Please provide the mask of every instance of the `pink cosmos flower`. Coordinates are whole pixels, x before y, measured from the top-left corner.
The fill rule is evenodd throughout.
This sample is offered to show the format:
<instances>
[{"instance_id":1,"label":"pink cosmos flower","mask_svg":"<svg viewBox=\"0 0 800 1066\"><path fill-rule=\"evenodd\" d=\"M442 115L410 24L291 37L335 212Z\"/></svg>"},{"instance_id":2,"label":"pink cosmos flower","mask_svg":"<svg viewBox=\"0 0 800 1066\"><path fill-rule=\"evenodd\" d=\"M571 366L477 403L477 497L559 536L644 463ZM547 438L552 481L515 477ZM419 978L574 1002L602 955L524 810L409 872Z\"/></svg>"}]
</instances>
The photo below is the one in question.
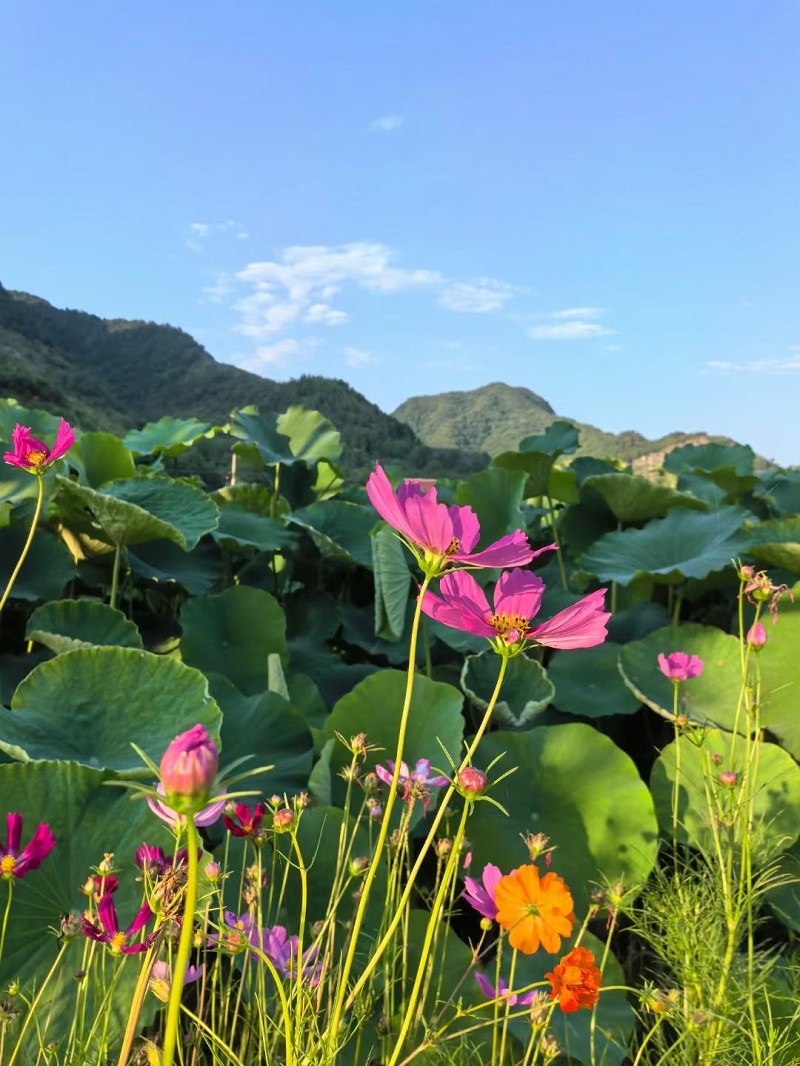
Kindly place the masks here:
<instances>
[{"instance_id":1,"label":"pink cosmos flower","mask_svg":"<svg viewBox=\"0 0 800 1066\"><path fill-rule=\"evenodd\" d=\"M214 784L219 767L218 750L203 724L197 724L171 741L162 757L160 765L160 779L169 802L184 813L197 811L206 804Z\"/></svg>"},{"instance_id":2,"label":"pink cosmos flower","mask_svg":"<svg viewBox=\"0 0 800 1066\"><path fill-rule=\"evenodd\" d=\"M12 434L13 452L4 453L4 462L37 475L43 474L50 466L67 452L75 441L75 432L62 417L57 431L52 449L48 449L45 443L31 435L31 429L17 424Z\"/></svg>"},{"instance_id":3,"label":"pink cosmos flower","mask_svg":"<svg viewBox=\"0 0 800 1066\"><path fill-rule=\"evenodd\" d=\"M253 836L261 824L265 813L265 805L259 802L253 806L252 815L249 805L241 803L234 804L231 814L225 813L222 818L223 824L234 837L246 837Z\"/></svg>"},{"instance_id":4,"label":"pink cosmos flower","mask_svg":"<svg viewBox=\"0 0 800 1066\"><path fill-rule=\"evenodd\" d=\"M478 519L469 506L448 506L437 501L436 489L431 483L408 479L394 491L384 470L376 463L375 471L369 477L366 488L371 503L382 518L399 533L425 573L438 577L447 567L459 566L485 568L501 568L526 565L543 552L555 549L555 544L534 552L521 529L503 537L482 551L473 554L480 532Z\"/></svg>"},{"instance_id":5,"label":"pink cosmos flower","mask_svg":"<svg viewBox=\"0 0 800 1066\"><path fill-rule=\"evenodd\" d=\"M147 951L155 937L155 931L140 941L132 944L129 941L145 926L153 914L149 903L145 902L124 933L120 931L115 907L112 895L103 895L98 904L98 915L100 927L84 916L82 920L84 934L92 940L108 944L113 954L134 954Z\"/></svg>"},{"instance_id":6,"label":"pink cosmos flower","mask_svg":"<svg viewBox=\"0 0 800 1066\"><path fill-rule=\"evenodd\" d=\"M704 668L704 662L697 656L682 652L674 652L668 655L658 654L658 664L661 671L665 676L674 682L689 680L700 675Z\"/></svg>"},{"instance_id":7,"label":"pink cosmos flower","mask_svg":"<svg viewBox=\"0 0 800 1066\"><path fill-rule=\"evenodd\" d=\"M497 914L497 906L495 902L495 888L504 875L495 864L488 863L484 867L481 879L482 884L470 877L465 878L465 890L461 896L480 914L491 921L495 921Z\"/></svg>"},{"instance_id":8,"label":"pink cosmos flower","mask_svg":"<svg viewBox=\"0 0 800 1066\"><path fill-rule=\"evenodd\" d=\"M494 591L494 612L490 607L483 591L470 573L461 571L445 574L440 583L442 598L426 590L421 609L427 614L445 624L491 640L499 650L504 645L520 645L529 641L557 649L589 648L602 643L607 634L606 625L611 613L603 610L606 589L602 589L587 596L533 629L530 623L539 610L545 587L541 579L530 571L512 570L501 574Z\"/></svg>"},{"instance_id":9,"label":"pink cosmos flower","mask_svg":"<svg viewBox=\"0 0 800 1066\"><path fill-rule=\"evenodd\" d=\"M23 818L21 814L8 812L7 817L7 841L4 846L0 841L0 878L7 880L24 878L27 873L36 869L55 846L56 841L47 824L43 823L38 826L31 841L20 850Z\"/></svg>"},{"instance_id":10,"label":"pink cosmos flower","mask_svg":"<svg viewBox=\"0 0 800 1066\"><path fill-rule=\"evenodd\" d=\"M259 928L248 913L237 915L232 911L224 911L225 924L235 932L213 940L222 943L235 950L243 947L245 942L268 957L280 974L285 977L292 975L299 942L297 935L290 936L284 926L278 926ZM318 949L315 945L303 953L303 976L311 980L312 985L317 982L319 968L316 964Z\"/></svg>"},{"instance_id":11,"label":"pink cosmos flower","mask_svg":"<svg viewBox=\"0 0 800 1066\"><path fill-rule=\"evenodd\" d=\"M185 825L185 815L179 813L165 803L147 796L147 802L153 813L173 829ZM196 827L206 827L211 825L219 819L225 808L227 802L224 798L211 803L193 815L193 821ZM161 795L165 795L163 786L159 783L156 791Z\"/></svg>"},{"instance_id":12,"label":"pink cosmos flower","mask_svg":"<svg viewBox=\"0 0 800 1066\"><path fill-rule=\"evenodd\" d=\"M509 1006L521 1005L529 1005L537 995L534 989L522 995L509 992L507 983L500 977L497 988L494 988L484 974L476 971L474 977L484 995L490 1000L502 998L508 1002Z\"/></svg>"}]
</instances>

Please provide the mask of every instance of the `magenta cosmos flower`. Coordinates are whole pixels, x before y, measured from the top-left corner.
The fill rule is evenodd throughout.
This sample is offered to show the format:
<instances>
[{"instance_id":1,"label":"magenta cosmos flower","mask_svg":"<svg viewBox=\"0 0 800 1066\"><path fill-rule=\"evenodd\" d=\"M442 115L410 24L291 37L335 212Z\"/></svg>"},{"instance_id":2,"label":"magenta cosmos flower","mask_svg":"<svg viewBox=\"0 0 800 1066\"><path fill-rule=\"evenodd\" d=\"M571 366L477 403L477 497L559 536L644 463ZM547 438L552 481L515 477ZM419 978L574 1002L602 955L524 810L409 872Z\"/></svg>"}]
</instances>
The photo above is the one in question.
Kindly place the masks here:
<instances>
[{"instance_id":1,"label":"magenta cosmos flower","mask_svg":"<svg viewBox=\"0 0 800 1066\"><path fill-rule=\"evenodd\" d=\"M173 829L182 829L185 825L186 817L158 799L148 796L146 801L153 813ZM221 816L226 806L227 801L223 798L212 802L191 816L196 827L206 827L215 823ZM158 794L164 796L164 787L159 783L157 787Z\"/></svg>"},{"instance_id":2,"label":"magenta cosmos flower","mask_svg":"<svg viewBox=\"0 0 800 1066\"><path fill-rule=\"evenodd\" d=\"M52 449L49 449L45 443L31 435L31 429L17 424L12 434L13 452L4 453L4 461L36 475L42 474L68 451L75 439L75 432L62 417L57 431Z\"/></svg>"},{"instance_id":3,"label":"magenta cosmos flower","mask_svg":"<svg viewBox=\"0 0 800 1066\"><path fill-rule=\"evenodd\" d=\"M132 937L142 930L153 914L149 904L145 902L131 923L124 932L120 931L114 902L112 895L104 895L99 901L97 909L100 927L83 916L83 931L86 936L95 941L109 945L112 954L135 954L148 950L156 934L152 933L136 943L130 943Z\"/></svg>"},{"instance_id":4,"label":"magenta cosmos flower","mask_svg":"<svg viewBox=\"0 0 800 1066\"><path fill-rule=\"evenodd\" d=\"M698 676L703 672L704 662L697 656L682 652L675 652L668 655L658 654L658 664L661 671L666 677L675 682L688 680Z\"/></svg>"},{"instance_id":5,"label":"magenta cosmos flower","mask_svg":"<svg viewBox=\"0 0 800 1066\"><path fill-rule=\"evenodd\" d=\"M377 462L375 470L369 477L366 488L370 501L380 516L399 533L425 573L433 577L440 575L448 567L501 568L526 565L543 552L555 549L556 544L534 551L530 546L526 535L520 529L501 538L481 552L472 553L479 539L480 528L477 517L469 506L449 506L438 502L435 487L428 482L406 479L395 492L381 466Z\"/></svg>"},{"instance_id":6,"label":"magenta cosmos flower","mask_svg":"<svg viewBox=\"0 0 800 1066\"><path fill-rule=\"evenodd\" d=\"M7 837L6 844L0 843L0 875L3 879L22 878L29 872L36 869L55 846L56 841L47 824L43 823L38 826L31 841L20 850L23 816L18 813L7 813Z\"/></svg>"},{"instance_id":7,"label":"magenta cosmos flower","mask_svg":"<svg viewBox=\"0 0 800 1066\"><path fill-rule=\"evenodd\" d=\"M604 610L605 589L590 594L537 627L531 627L531 621L539 611L545 587L541 579L530 571L512 570L501 574L494 591L494 611L490 606L483 591L470 573L459 571L445 575L440 583L441 598L426 590L421 609L437 621L491 640L499 652L512 645L517 652L529 641L557 649L589 648L602 643L607 634L606 625L611 613Z\"/></svg>"},{"instance_id":8,"label":"magenta cosmos flower","mask_svg":"<svg viewBox=\"0 0 800 1066\"><path fill-rule=\"evenodd\" d=\"M226 812L222 817L223 824L234 837L250 837L254 835L261 825L265 814L265 807L263 803L259 802L254 805L252 812L248 804L239 803L235 804L230 814Z\"/></svg>"},{"instance_id":9,"label":"magenta cosmos flower","mask_svg":"<svg viewBox=\"0 0 800 1066\"><path fill-rule=\"evenodd\" d=\"M491 921L496 919L498 909L495 900L495 890L503 875L499 868L493 864L489 863L484 866L481 883L470 877L465 878L465 889L462 895L466 902L485 918Z\"/></svg>"},{"instance_id":10,"label":"magenta cosmos flower","mask_svg":"<svg viewBox=\"0 0 800 1066\"><path fill-rule=\"evenodd\" d=\"M485 997L490 1000L501 999L506 1000L510 1006L531 1004L537 994L534 989L525 994L509 993L508 984L500 977L497 988L493 987L484 974L476 971L474 977Z\"/></svg>"}]
</instances>

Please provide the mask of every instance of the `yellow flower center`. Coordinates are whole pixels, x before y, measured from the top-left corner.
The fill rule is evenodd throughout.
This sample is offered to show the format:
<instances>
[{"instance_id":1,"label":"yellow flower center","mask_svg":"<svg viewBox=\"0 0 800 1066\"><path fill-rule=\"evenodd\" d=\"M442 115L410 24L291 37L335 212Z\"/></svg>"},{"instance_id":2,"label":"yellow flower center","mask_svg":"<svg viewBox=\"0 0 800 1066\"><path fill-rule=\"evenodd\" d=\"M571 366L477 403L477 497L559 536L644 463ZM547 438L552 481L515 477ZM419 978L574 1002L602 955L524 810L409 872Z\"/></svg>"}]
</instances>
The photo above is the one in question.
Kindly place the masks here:
<instances>
[{"instance_id":1,"label":"yellow flower center","mask_svg":"<svg viewBox=\"0 0 800 1066\"><path fill-rule=\"evenodd\" d=\"M508 633L513 630L517 632L519 640L523 638L529 627L528 619L523 616L517 615L511 615L501 612L492 616L490 623L500 636L505 638Z\"/></svg>"},{"instance_id":2,"label":"yellow flower center","mask_svg":"<svg viewBox=\"0 0 800 1066\"><path fill-rule=\"evenodd\" d=\"M17 862L16 858L10 855L5 855L0 861L0 876L8 877L12 874Z\"/></svg>"},{"instance_id":3,"label":"yellow flower center","mask_svg":"<svg viewBox=\"0 0 800 1066\"><path fill-rule=\"evenodd\" d=\"M115 953L120 953L122 948L127 944L127 939L125 933L119 932L113 936L110 942L111 951Z\"/></svg>"},{"instance_id":4,"label":"yellow flower center","mask_svg":"<svg viewBox=\"0 0 800 1066\"><path fill-rule=\"evenodd\" d=\"M25 458L25 462L36 467L40 466L47 461L47 453L44 451L38 450L40 451L30 451Z\"/></svg>"},{"instance_id":5,"label":"yellow flower center","mask_svg":"<svg viewBox=\"0 0 800 1066\"><path fill-rule=\"evenodd\" d=\"M445 555L452 555L458 553L461 549L461 543L459 539L453 536L450 543L445 551Z\"/></svg>"}]
</instances>

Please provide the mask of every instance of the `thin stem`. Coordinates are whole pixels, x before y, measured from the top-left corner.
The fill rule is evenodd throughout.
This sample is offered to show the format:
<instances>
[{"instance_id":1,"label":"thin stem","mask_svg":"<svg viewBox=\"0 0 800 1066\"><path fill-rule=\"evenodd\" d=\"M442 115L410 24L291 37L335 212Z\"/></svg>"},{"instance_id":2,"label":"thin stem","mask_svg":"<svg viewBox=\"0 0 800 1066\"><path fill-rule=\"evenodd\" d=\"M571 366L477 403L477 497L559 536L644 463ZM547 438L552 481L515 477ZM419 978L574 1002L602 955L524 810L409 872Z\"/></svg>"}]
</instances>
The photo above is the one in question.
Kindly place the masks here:
<instances>
[{"instance_id":1,"label":"thin stem","mask_svg":"<svg viewBox=\"0 0 800 1066\"><path fill-rule=\"evenodd\" d=\"M551 532L557 547L557 559L563 590L568 591L567 577L561 549L561 542L558 533L555 512L551 498L548 493L545 497L547 505Z\"/></svg>"},{"instance_id":2,"label":"thin stem","mask_svg":"<svg viewBox=\"0 0 800 1066\"><path fill-rule=\"evenodd\" d=\"M198 884L198 835L194 820L194 814L189 814L186 819L187 871L181 935L172 975L170 994L165 1027L163 1049L161 1062L163 1066L172 1066L174 1058L180 1022L181 1001L184 985L183 979L187 969L193 941L193 924L196 905Z\"/></svg>"},{"instance_id":3,"label":"thin stem","mask_svg":"<svg viewBox=\"0 0 800 1066\"><path fill-rule=\"evenodd\" d=\"M8 892L6 905L3 918L2 927L0 931L0 960L2 959L7 927L13 895L13 878L8 878Z\"/></svg>"},{"instance_id":4,"label":"thin stem","mask_svg":"<svg viewBox=\"0 0 800 1066\"><path fill-rule=\"evenodd\" d=\"M43 500L43 476L37 475L38 491L37 500L32 521L26 541L18 561L10 577L0 601L0 611L1 613L10 594L12 588L20 572L31 545L40 514Z\"/></svg>"},{"instance_id":5,"label":"thin stem","mask_svg":"<svg viewBox=\"0 0 800 1066\"><path fill-rule=\"evenodd\" d=\"M118 595L119 578L121 555L121 544L116 544L112 573L112 579L109 602L111 607L115 609Z\"/></svg>"},{"instance_id":6,"label":"thin stem","mask_svg":"<svg viewBox=\"0 0 800 1066\"><path fill-rule=\"evenodd\" d=\"M55 960L47 975L41 985L35 997L31 1003L23 1025L18 1036L16 1045L7 1066L12 1066L16 1059L21 1049L24 1036L31 1021L49 983L60 963L67 946L66 942L62 942Z\"/></svg>"}]
</instances>

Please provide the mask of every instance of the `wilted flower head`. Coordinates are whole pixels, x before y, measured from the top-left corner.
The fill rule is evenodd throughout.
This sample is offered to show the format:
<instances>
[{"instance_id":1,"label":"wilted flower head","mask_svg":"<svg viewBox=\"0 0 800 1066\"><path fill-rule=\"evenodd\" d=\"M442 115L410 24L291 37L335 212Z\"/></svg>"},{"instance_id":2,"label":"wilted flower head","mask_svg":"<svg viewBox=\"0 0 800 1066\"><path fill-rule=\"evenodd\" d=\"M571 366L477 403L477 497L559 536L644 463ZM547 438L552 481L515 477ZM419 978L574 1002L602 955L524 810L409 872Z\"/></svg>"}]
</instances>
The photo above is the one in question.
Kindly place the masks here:
<instances>
[{"instance_id":1,"label":"wilted flower head","mask_svg":"<svg viewBox=\"0 0 800 1066\"><path fill-rule=\"evenodd\" d=\"M531 549L525 534L520 530L503 537L482 551L474 554L480 532L478 519L469 506L448 506L438 502L436 488L429 482L407 479L395 492L380 464L376 464L375 470L369 477L366 488L371 503L382 518L399 533L425 573L432 577L442 574L448 567L459 566L500 568L526 565L544 551L555 549L554 544L535 552Z\"/></svg>"},{"instance_id":2,"label":"wilted flower head","mask_svg":"<svg viewBox=\"0 0 800 1066\"><path fill-rule=\"evenodd\" d=\"M41 475L68 451L75 439L75 432L62 417L57 431L52 449L49 449L45 443L31 435L31 429L17 424L12 434L13 452L4 453L4 462L25 470L35 475Z\"/></svg>"},{"instance_id":3,"label":"wilted flower head","mask_svg":"<svg viewBox=\"0 0 800 1066\"><path fill-rule=\"evenodd\" d=\"M544 975L551 983L551 999L557 999L561 1010L565 1013L574 1012L581 1008L591 1009L598 1000L602 975L600 970L595 964L594 956L588 949L579 946L574 948L549 972Z\"/></svg>"},{"instance_id":4,"label":"wilted flower head","mask_svg":"<svg viewBox=\"0 0 800 1066\"><path fill-rule=\"evenodd\" d=\"M772 625L776 624L778 619L778 604L784 592L788 595L791 602L794 602L794 595L786 584L775 585L771 580L765 570L757 571L751 566L742 566L739 575L743 585L743 592L751 604L768 604L768 610L772 617Z\"/></svg>"},{"instance_id":5,"label":"wilted flower head","mask_svg":"<svg viewBox=\"0 0 800 1066\"><path fill-rule=\"evenodd\" d=\"M46 823L39 824L30 842L20 850L23 818L21 814L8 812L7 817L7 836L5 845L0 841L0 877L7 880L24 878L27 873L36 869L55 846L56 840Z\"/></svg>"},{"instance_id":6,"label":"wilted flower head","mask_svg":"<svg viewBox=\"0 0 800 1066\"><path fill-rule=\"evenodd\" d=\"M173 829L179 828L185 825L186 816L161 801L148 796L147 802L153 813ZM207 805L193 815L193 821L196 827L206 827L215 823L220 817L226 806L226 799L220 799ZM160 782L157 787L157 792L161 795L165 795L163 786Z\"/></svg>"},{"instance_id":7,"label":"wilted flower head","mask_svg":"<svg viewBox=\"0 0 800 1066\"><path fill-rule=\"evenodd\" d=\"M666 677L675 682L688 680L698 676L703 672L704 662L697 656L682 652L674 652L668 655L662 653L658 655L658 664L661 671Z\"/></svg>"},{"instance_id":8,"label":"wilted flower head","mask_svg":"<svg viewBox=\"0 0 800 1066\"><path fill-rule=\"evenodd\" d=\"M160 763L160 777L168 803L178 811L192 814L202 809L207 802L215 781L219 766L219 758L217 748L203 725L197 724L174 739L167 748Z\"/></svg>"},{"instance_id":9,"label":"wilted flower head","mask_svg":"<svg viewBox=\"0 0 800 1066\"><path fill-rule=\"evenodd\" d=\"M497 915L497 906L495 900L495 890L503 875L499 868L492 864L485 864L481 879L482 884L470 877L465 878L465 889L462 895L466 902L485 918L493 922Z\"/></svg>"},{"instance_id":10,"label":"wilted flower head","mask_svg":"<svg viewBox=\"0 0 800 1066\"><path fill-rule=\"evenodd\" d=\"M501 879L495 887L494 896L497 907L496 921L509 932L509 944L525 954L534 954L541 944L547 952L554 953L559 950L562 937L570 936L575 919L572 897L563 879L554 873L548 872L542 878L536 865L526 864Z\"/></svg>"},{"instance_id":11,"label":"wilted flower head","mask_svg":"<svg viewBox=\"0 0 800 1066\"><path fill-rule=\"evenodd\" d=\"M494 610L490 607L484 592L470 572L458 571L445 575L440 582L441 597L426 590L422 603L422 611L441 623L489 639L499 652L509 646L519 651L528 641L559 649L589 648L602 643L607 634L606 624L611 614L603 610L605 590L599 590L585 597L538 626L532 627L531 623L540 608L545 589L544 581L532 572L515 569L503 573L498 580L494 594Z\"/></svg>"}]
</instances>

